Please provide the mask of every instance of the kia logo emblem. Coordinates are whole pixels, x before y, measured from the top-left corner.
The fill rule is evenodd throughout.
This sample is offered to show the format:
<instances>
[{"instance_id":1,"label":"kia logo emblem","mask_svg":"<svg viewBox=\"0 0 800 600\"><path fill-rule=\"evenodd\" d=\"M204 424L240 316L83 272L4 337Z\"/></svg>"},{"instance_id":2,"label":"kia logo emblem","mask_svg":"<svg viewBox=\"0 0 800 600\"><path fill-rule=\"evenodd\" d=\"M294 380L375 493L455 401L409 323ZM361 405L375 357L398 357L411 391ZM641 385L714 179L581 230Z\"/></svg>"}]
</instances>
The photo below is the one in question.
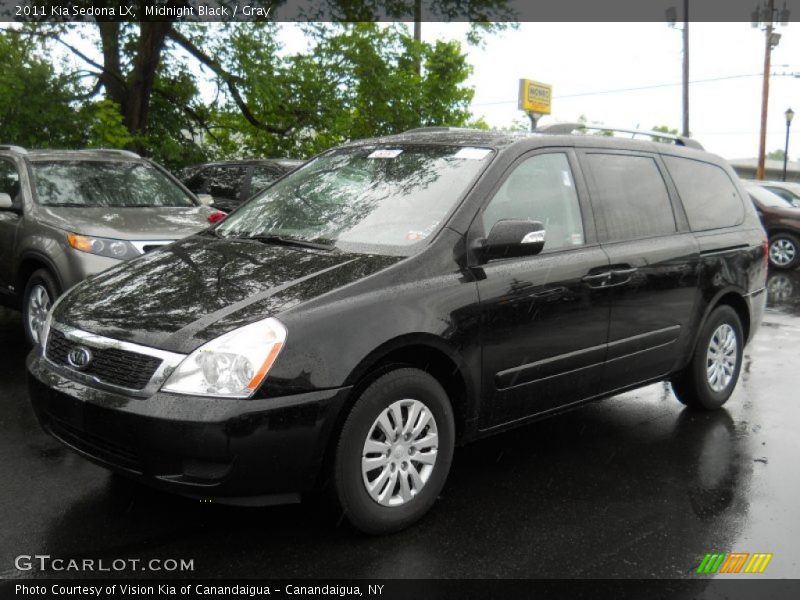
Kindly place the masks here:
<instances>
[{"instance_id":1,"label":"kia logo emblem","mask_svg":"<svg viewBox=\"0 0 800 600\"><path fill-rule=\"evenodd\" d=\"M70 366L77 370L83 370L87 368L91 362L92 358L92 354L90 350L83 346L76 346L69 351L67 355L67 361Z\"/></svg>"}]
</instances>

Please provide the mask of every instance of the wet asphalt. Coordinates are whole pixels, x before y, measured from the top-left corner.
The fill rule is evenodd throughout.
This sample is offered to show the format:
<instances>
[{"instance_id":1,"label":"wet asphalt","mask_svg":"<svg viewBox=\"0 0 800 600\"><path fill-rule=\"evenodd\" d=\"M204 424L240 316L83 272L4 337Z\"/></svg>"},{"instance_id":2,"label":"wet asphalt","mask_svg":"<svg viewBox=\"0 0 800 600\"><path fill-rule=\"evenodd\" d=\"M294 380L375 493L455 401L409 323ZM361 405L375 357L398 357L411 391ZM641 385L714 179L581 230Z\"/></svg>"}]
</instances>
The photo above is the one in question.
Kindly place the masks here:
<instances>
[{"instance_id":1,"label":"wet asphalt","mask_svg":"<svg viewBox=\"0 0 800 600\"><path fill-rule=\"evenodd\" d=\"M130 483L75 455L42 432L31 410L25 384L23 335L20 314L0 308L0 523L0 578L36 577L44 574L14 568L16 555L43 554L64 558L174 558L193 559L195 571L181 576L252 578L595 578L698 578L695 569L706 552L768 552L774 555L763 577L799 578L800 572L800 272L770 274L769 307L760 331L746 350L742 378L726 408L712 413L685 411L666 384L656 384L457 449L449 480L432 512L417 526L389 537L367 537L329 519L314 502L271 508L238 508L194 502Z\"/></svg>"}]
</instances>

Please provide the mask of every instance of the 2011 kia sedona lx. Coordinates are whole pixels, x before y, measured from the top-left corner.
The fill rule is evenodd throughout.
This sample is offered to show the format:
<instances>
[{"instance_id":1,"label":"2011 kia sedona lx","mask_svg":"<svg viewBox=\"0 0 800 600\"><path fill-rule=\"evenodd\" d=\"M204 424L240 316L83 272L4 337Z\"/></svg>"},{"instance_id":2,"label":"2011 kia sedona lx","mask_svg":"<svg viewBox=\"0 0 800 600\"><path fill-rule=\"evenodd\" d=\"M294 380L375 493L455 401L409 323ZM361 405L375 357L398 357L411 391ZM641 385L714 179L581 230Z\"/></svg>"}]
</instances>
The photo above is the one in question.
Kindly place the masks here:
<instances>
[{"instance_id":1,"label":"2011 kia sedona lx","mask_svg":"<svg viewBox=\"0 0 800 600\"><path fill-rule=\"evenodd\" d=\"M669 378L680 402L709 410L725 404L738 380L744 347L759 326L765 302L766 237L747 194L726 162L677 137L675 145L607 137L547 133L527 135L433 128L348 144L320 155L243 205L216 227L116 267L74 288L51 309L39 348L28 357L30 393L40 422L49 433L91 460L155 486L192 497L232 503L285 503L321 487L332 491L346 517L359 529L373 533L395 531L419 519L432 505L445 484L455 446L585 402Z\"/></svg>"}]
</instances>

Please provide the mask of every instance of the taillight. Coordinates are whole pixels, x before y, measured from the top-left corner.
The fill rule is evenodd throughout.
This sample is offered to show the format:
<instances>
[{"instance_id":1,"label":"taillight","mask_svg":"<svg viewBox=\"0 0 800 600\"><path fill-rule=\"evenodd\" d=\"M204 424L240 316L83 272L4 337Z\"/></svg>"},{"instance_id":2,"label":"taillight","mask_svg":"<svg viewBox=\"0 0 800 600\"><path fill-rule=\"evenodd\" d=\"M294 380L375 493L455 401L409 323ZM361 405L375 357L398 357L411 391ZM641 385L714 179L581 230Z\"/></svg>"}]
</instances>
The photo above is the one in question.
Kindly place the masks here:
<instances>
[{"instance_id":1,"label":"taillight","mask_svg":"<svg viewBox=\"0 0 800 600\"><path fill-rule=\"evenodd\" d=\"M763 254L762 258L764 267L768 269L769 259L769 241L765 238L762 243Z\"/></svg>"},{"instance_id":2,"label":"taillight","mask_svg":"<svg viewBox=\"0 0 800 600\"><path fill-rule=\"evenodd\" d=\"M227 214L221 211L217 211L210 214L207 218L208 222L212 224L218 223L226 218Z\"/></svg>"}]
</instances>

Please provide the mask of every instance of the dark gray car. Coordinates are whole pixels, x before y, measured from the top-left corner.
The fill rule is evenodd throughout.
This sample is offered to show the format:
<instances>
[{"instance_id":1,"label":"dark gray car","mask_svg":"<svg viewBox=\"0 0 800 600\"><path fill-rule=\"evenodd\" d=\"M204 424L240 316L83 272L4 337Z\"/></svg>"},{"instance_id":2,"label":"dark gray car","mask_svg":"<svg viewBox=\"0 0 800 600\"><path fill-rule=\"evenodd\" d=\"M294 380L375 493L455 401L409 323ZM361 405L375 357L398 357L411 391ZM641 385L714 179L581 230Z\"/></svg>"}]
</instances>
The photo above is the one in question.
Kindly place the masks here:
<instances>
[{"instance_id":1,"label":"dark gray car","mask_svg":"<svg viewBox=\"0 0 800 600\"><path fill-rule=\"evenodd\" d=\"M13 146L0 146L0 303L22 310L27 337L30 343L38 342L40 328L52 302L64 291L85 278L151 250L202 230L209 225L208 216L216 210L206 206L163 168L131 152L117 150L29 151Z\"/></svg>"}]
</instances>

